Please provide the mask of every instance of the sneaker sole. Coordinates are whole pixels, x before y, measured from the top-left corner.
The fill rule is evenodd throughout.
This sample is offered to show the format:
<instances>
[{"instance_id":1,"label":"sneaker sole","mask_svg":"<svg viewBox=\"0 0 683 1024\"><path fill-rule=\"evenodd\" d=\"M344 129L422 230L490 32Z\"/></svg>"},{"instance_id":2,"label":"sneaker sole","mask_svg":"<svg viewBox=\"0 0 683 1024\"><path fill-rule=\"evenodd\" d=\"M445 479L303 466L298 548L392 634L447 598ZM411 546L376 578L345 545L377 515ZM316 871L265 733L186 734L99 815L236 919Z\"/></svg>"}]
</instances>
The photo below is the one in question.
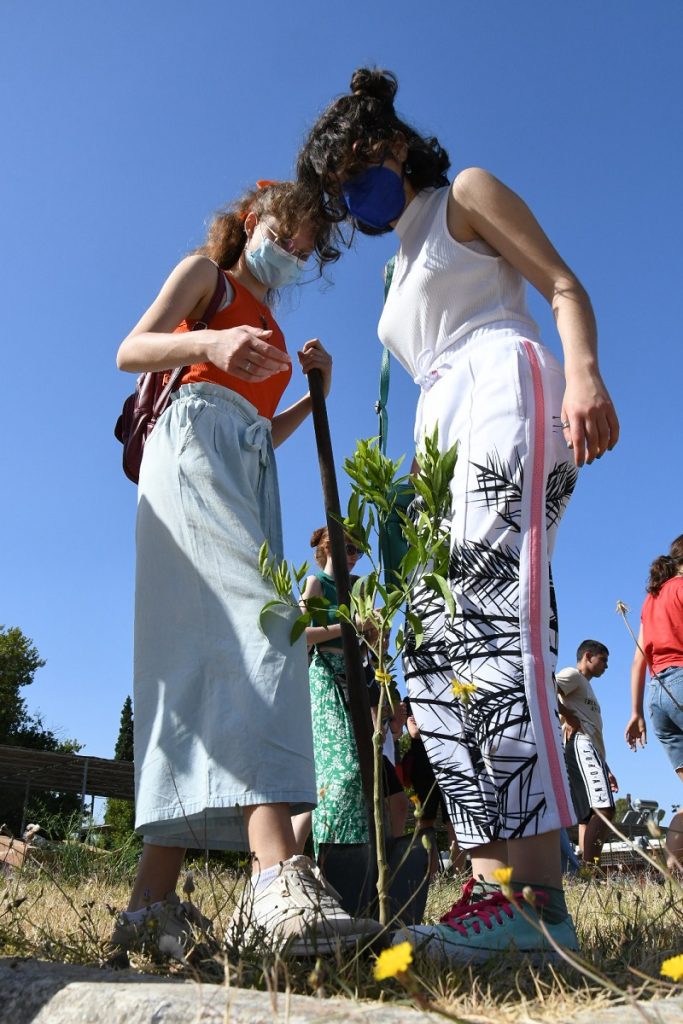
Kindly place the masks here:
<instances>
[{"instance_id":1,"label":"sneaker sole","mask_svg":"<svg viewBox=\"0 0 683 1024\"><path fill-rule=\"evenodd\" d=\"M474 951L458 950L457 954L453 956L453 950L444 949L440 955L442 959L450 964L466 966L475 963L480 964L487 963L499 958L504 966L506 960L511 964L517 964L521 961L525 961L536 968L551 965L556 966L567 962L554 950L518 950L511 947L505 950L478 950Z\"/></svg>"},{"instance_id":2,"label":"sneaker sole","mask_svg":"<svg viewBox=\"0 0 683 1024\"><path fill-rule=\"evenodd\" d=\"M353 935L313 936L309 938L292 938L283 944L282 950L296 956L330 955L341 949L346 950L350 948L361 946L369 949L379 940L381 932L377 931L372 933L365 932Z\"/></svg>"},{"instance_id":3,"label":"sneaker sole","mask_svg":"<svg viewBox=\"0 0 683 1024\"><path fill-rule=\"evenodd\" d=\"M391 943L395 945L403 941L410 941L417 955L424 954L447 963L466 966L473 963L485 963L497 957L514 961L526 960L535 966L552 965L566 963L561 954L552 948L520 950L513 946L503 949L469 948L465 945L451 944L431 934L416 934L416 929L421 926L414 926L409 933L404 932L396 934ZM568 954L579 954L579 950L567 947Z\"/></svg>"}]
</instances>

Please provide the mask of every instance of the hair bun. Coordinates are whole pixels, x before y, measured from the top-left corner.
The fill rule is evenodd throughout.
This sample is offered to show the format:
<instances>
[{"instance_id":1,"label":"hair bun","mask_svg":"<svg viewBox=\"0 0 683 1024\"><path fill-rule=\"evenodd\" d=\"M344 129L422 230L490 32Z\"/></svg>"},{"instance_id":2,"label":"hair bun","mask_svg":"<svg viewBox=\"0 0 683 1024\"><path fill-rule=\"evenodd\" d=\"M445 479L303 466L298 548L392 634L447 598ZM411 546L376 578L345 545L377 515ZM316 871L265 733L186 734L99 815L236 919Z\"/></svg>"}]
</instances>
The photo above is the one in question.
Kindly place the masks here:
<instances>
[{"instance_id":1,"label":"hair bun","mask_svg":"<svg viewBox=\"0 0 683 1024\"><path fill-rule=\"evenodd\" d=\"M350 90L355 95L375 98L388 104L392 104L398 88L398 82L396 77L392 72L379 69L360 68L353 72L350 84Z\"/></svg>"}]
</instances>

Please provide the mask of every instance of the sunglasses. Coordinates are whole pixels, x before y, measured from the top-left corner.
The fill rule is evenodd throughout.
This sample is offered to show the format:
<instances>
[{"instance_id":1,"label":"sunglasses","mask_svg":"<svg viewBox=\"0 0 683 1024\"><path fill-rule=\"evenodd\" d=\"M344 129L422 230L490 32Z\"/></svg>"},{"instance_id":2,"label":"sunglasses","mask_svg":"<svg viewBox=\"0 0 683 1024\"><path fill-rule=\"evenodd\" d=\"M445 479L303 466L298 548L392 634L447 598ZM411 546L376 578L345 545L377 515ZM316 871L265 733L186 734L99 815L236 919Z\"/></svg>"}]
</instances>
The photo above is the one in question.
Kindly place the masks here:
<instances>
[{"instance_id":1,"label":"sunglasses","mask_svg":"<svg viewBox=\"0 0 683 1024\"><path fill-rule=\"evenodd\" d=\"M355 556L360 557L363 553L361 549L355 545L351 543L345 543L345 549L347 556Z\"/></svg>"}]
</instances>

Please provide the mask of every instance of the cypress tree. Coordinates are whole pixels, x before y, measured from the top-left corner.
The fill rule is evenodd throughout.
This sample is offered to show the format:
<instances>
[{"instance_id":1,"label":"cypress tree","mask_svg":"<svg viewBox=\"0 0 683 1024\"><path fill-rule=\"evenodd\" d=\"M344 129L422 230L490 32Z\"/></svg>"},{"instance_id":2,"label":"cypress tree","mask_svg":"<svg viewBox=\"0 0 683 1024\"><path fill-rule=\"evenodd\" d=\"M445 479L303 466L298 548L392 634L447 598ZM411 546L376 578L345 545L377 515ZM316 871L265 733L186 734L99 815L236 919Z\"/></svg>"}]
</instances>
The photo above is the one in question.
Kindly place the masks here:
<instances>
[{"instance_id":1,"label":"cypress tree","mask_svg":"<svg viewBox=\"0 0 683 1024\"><path fill-rule=\"evenodd\" d=\"M134 758L133 719L133 709L131 697L127 696L122 709L121 715L119 735L115 746L114 759L120 761L133 762Z\"/></svg>"},{"instance_id":2,"label":"cypress tree","mask_svg":"<svg viewBox=\"0 0 683 1024\"><path fill-rule=\"evenodd\" d=\"M104 819L105 823L109 828L106 839L106 845L110 847L120 846L130 841L134 831L134 804L130 801L119 799L108 799ZM127 695L121 713L119 734L115 745L114 760L133 762L134 758L133 725L133 707L131 697Z\"/></svg>"}]
</instances>

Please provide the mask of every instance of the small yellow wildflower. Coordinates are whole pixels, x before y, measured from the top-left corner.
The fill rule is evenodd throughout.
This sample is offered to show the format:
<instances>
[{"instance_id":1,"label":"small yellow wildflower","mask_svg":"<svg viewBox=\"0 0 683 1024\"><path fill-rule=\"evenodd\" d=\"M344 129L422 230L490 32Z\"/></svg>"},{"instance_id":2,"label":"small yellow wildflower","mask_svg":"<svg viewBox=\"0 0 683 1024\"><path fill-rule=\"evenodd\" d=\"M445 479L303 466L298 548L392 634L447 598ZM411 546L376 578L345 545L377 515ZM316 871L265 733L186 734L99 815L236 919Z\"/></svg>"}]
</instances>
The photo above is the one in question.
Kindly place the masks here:
<instances>
[{"instance_id":1,"label":"small yellow wildflower","mask_svg":"<svg viewBox=\"0 0 683 1024\"><path fill-rule=\"evenodd\" d=\"M375 672L375 679L378 684L388 687L392 681L392 677L390 673L377 669Z\"/></svg>"},{"instance_id":2,"label":"small yellow wildflower","mask_svg":"<svg viewBox=\"0 0 683 1024\"><path fill-rule=\"evenodd\" d=\"M410 942L406 941L381 952L374 967L374 974L375 980L379 981L395 977L406 972L413 960L413 948Z\"/></svg>"},{"instance_id":3,"label":"small yellow wildflower","mask_svg":"<svg viewBox=\"0 0 683 1024\"><path fill-rule=\"evenodd\" d=\"M625 615L629 612L629 608L625 603L618 599L616 607L616 611L618 614Z\"/></svg>"},{"instance_id":4,"label":"small yellow wildflower","mask_svg":"<svg viewBox=\"0 0 683 1024\"><path fill-rule=\"evenodd\" d=\"M497 868L493 872L493 876L496 881L502 885L506 885L509 884L512 878L513 870L511 867Z\"/></svg>"},{"instance_id":5,"label":"small yellow wildflower","mask_svg":"<svg viewBox=\"0 0 683 1024\"><path fill-rule=\"evenodd\" d=\"M669 958L662 963L660 970L661 974L671 978L674 981L679 981L683 976L683 953L679 955Z\"/></svg>"},{"instance_id":6,"label":"small yellow wildflower","mask_svg":"<svg viewBox=\"0 0 683 1024\"><path fill-rule=\"evenodd\" d=\"M465 705L469 702L470 696L476 692L477 686L473 683L467 683L459 681L456 677L451 682L452 691L455 697L460 700Z\"/></svg>"}]
</instances>

